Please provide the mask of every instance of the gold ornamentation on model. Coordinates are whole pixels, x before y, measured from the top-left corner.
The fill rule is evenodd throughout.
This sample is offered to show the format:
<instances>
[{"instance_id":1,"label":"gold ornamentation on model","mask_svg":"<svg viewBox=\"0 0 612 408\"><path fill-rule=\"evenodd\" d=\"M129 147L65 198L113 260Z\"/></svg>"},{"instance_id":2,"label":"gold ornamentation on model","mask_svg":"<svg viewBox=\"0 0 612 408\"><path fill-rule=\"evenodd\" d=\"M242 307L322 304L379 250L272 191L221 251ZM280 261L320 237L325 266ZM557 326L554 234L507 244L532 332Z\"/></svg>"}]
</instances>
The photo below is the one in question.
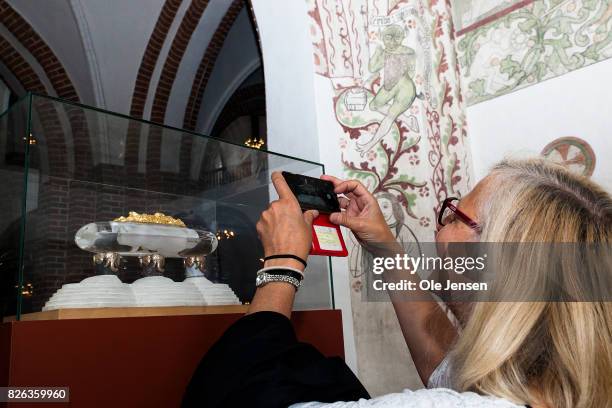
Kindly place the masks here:
<instances>
[{"instance_id":1,"label":"gold ornamentation on model","mask_svg":"<svg viewBox=\"0 0 612 408\"><path fill-rule=\"evenodd\" d=\"M172 225L182 227L186 227L185 223L180 219L169 216L162 213L146 214L142 214L132 211L130 211L127 217L123 216L119 217L114 220L116 222L130 222L150 224L157 224Z\"/></svg>"}]
</instances>

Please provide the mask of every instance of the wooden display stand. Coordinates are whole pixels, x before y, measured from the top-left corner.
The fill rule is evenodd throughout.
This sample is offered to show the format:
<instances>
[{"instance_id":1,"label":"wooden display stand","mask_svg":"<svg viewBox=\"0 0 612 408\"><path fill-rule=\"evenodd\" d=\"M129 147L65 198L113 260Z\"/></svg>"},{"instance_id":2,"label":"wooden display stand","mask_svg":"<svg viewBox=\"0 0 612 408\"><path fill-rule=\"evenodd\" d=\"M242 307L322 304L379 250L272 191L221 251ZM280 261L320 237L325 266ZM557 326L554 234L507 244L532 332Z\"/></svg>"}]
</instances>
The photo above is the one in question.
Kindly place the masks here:
<instances>
[{"instance_id":1,"label":"wooden display stand","mask_svg":"<svg viewBox=\"0 0 612 408\"><path fill-rule=\"evenodd\" d=\"M178 407L191 376L204 354L231 324L241 317L242 313L195 314L195 310L189 315L134 317L112 317L98 315L89 317L107 317L86 319L69 317L66 310L57 312L56 320L33 320L45 315L30 316L31 321L15 321L3 323L0 327L0 386L46 386L69 387L70 403L43 404L50 405L80 407ZM324 355L344 357L341 314L338 310L294 312L292 319L299 340L314 344ZM9 407L40 407L40 403L12 403ZM169 308L148 312L176 314L180 309Z\"/></svg>"},{"instance_id":2,"label":"wooden display stand","mask_svg":"<svg viewBox=\"0 0 612 408\"><path fill-rule=\"evenodd\" d=\"M79 308L59 309L23 314L20 321L45 320L87 319L100 318L129 317L165 316L188 315L218 314L235 313L244 313L248 310L248 305L225 305L221 306L185 306L163 307L141 307L101 308ZM5 322L16 320L15 316L3 318Z\"/></svg>"}]
</instances>

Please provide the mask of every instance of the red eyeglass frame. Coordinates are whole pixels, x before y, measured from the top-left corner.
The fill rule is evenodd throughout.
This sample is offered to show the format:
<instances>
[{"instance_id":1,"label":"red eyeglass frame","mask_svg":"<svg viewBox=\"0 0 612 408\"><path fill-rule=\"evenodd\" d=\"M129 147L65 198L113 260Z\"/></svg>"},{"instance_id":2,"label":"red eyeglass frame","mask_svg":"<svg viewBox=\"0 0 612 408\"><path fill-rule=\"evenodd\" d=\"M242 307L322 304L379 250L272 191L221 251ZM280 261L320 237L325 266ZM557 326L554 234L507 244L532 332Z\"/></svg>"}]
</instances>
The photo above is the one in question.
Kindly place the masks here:
<instances>
[{"instance_id":1,"label":"red eyeglass frame","mask_svg":"<svg viewBox=\"0 0 612 408\"><path fill-rule=\"evenodd\" d=\"M482 230L481 226L473 220L451 202L460 199L456 197L447 197L443 202L440 210L438 214L438 224L441 226L445 226L442 218L446 208L450 209L456 216L459 219L469 227L474 230L480 233Z\"/></svg>"}]
</instances>

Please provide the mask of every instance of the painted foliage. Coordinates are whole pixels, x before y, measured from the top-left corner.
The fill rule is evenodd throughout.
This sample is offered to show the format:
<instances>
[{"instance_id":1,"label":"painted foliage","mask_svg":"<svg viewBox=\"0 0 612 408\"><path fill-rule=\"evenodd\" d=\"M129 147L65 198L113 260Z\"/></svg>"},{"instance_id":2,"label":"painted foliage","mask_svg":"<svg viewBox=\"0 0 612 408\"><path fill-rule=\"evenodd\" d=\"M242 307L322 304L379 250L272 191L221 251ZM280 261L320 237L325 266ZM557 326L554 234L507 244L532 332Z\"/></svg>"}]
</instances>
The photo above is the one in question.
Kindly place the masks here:
<instances>
[{"instance_id":1,"label":"painted foliage","mask_svg":"<svg viewBox=\"0 0 612 408\"><path fill-rule=\"evenodd\" d=\"M456 32L458 36L463 34L498 18L514 10L524 6L535 0L453 0L453 20Z\"/></svg>"},{"instance_id":2,"label":"painted foliage","mask_svg":"<svg viewBox=\"0 0 612 408\"><path fill-rule=\"evenodd\" d=\"M345 133L339 140L346 177L360 179L374 193L391 193L402 205L408 217L424 228L433 228L434 215L440 201L450 194L460 194L466 191L469 180L465 117L459 86L459 72L456 64L449 5L440 0L425 1L361 0L308 0L315 62L318 74L329 77L335 89L334 107L337 120Z\"/></svg>"},{"instance_id":3,"label":"painted foliage","mask_svg":"<svg viewBox=\"0 0 612 408\"><path fill-rule=\"evenodd\" d=\"M362 181L375 195L396 238L416 253L420 252L419 241L433 241L436 215L441 202L449 195L461 196L469 190L471 169L464 112L449 3L441 0L307 0L316 73L328 78L334 91L333 100L329 101L338 124L338 136L345 177ZM361 301L360 293L368 255L362 252L357 242L353 241L350 258L353 318L360 376L373 395L400 390L408 385L419 386L418 377L409 371L411 363L390 304L374 304ZM379 354L373 350L388 350ZM381 332L381 325L388 326Z\"/></svg>"},{"instance_id":4,"label":"painted foliage","mask_svg":"<svg viewBox=\"0 0 612 408\"><path fill-rule=\"evenodd\" d=\"M524 6L463 34L459 39L458 44L459 59L466 86L467 101L470 105L526 87L547 79L555 77L605 59L612 57L612 0L536 0Z\"/></svg>"}]
</instances>

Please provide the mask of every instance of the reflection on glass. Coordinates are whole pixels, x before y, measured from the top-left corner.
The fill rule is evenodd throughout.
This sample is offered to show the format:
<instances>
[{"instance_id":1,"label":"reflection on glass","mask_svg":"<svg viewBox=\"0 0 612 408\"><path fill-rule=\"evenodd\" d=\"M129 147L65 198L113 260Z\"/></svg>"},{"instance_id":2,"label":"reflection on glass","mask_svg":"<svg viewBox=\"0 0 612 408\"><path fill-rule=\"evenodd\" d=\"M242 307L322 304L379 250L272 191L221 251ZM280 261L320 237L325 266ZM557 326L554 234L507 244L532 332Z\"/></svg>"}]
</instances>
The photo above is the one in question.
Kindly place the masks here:
<instances>
[{"instance_id":1,"label":"reflection on glass","mask_svg":"<svg viewBox=\"0 0 612 408\"><path fill-rule=\"evenodd\" d=\"M322 173L322 165L158 125L38 95L28 95L0 118L0 184L3 196L0 225L0 271L2 278L1 307L4 316L35 312L54 306L58 293L65 293L69 303L78 291L99 297L101 305L183 305L210 304L247 303L253 295L256 271L261 267L262 250L255 228L259 215L275 197L270 182L271 171L286 171L317 176ZM331 308L331 276L327 258L309 261L309 282L300 290L296 302L299 308ZM185 228L166 225L119 223L116 219L131 212L154 215L161 213L184 222Z\"/></svg>"}]
</instances>

